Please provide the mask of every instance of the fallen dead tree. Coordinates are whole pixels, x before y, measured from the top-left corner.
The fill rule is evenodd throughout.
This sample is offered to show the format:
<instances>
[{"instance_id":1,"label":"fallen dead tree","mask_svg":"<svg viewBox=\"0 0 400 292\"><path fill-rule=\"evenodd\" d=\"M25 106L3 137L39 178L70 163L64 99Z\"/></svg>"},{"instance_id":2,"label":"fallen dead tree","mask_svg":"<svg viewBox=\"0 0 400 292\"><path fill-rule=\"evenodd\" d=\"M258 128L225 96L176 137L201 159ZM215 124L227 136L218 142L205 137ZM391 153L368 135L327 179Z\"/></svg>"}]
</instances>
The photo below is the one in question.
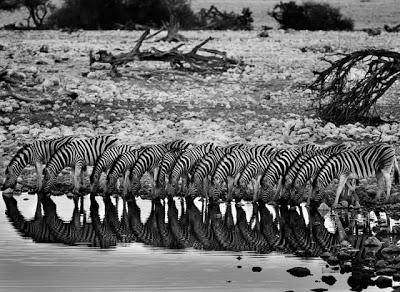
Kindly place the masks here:
<instances>
[{"instance_id":1,"label":"fallen dead tree","mask_svg":"<svg viewBox=\"0 0 400 292\"><path fill-rule=\"evenodd\" d=\"M26 91L23 85L23 81L20 78L10 75L10 71L7 69L1 69L0 72L0 98L4 98L9 97L16 99L20 101L29 102L38 102L42 101L42 99L36 98L31 98L26 96L26 94L22 95L21 93L23 93Z\"/></svg>"},{"instance_id":2,"label":"fallen dead tree","mask_svg":"<svg viewBox=\"0 0 400 292\"><path fill-rule=\"evenodd\" d=\"M392 85L400 77L400 53L386 50L370 49L357 51L346 55L340 59L335 61L324 59L332 65L322 72L313 72L318 75L315 81L311 84L310 88L318 93L313 101L313 105L318 117L327 122L331 122L337 125L349 123L360 122L364 124L378 124L384 122L374 110L377 101Z\"/></svg>"},{"instance_id":3,"label":"fallen dead tree","mask_svg":"<svg viewBox=\"0 0 400 292\"><path fill-rule=\"evenodd\" d=\"M392 33L393 32L400 32L400 24L399 24L397 25L396 25L392 27L388 25L384 25L384 29L388 32Z\"/></svg>"},{"instance_id":4,"label":"fallen dead tree","mask_svg":"<svg viewBox=\"0 0 400 292\"><path fill-rule=\"evenodd\" d=\"M159 50L153 47L149 49L141 51L140 48L143 42L147 37L151 31L147 30L140 36L133 49L130 52L114 55L104 50L101 50L94 53L90 51L90 64L93 64L94 62L107 63L111 64L112 68L112 72L117 73L117 66L120 66L130 62L139 61L154 61L169 62L174 69L185 71L190 71L202 73L209 73L222 72L235 67L244 65L242 60L237 60L232 58L228 58L226 52L224 52L212 49L203 48L204 45L213 39L210 37L195 46L189 52L184 52L178 49L184 44L178 45L169 50L165 51Z\"/></svg>"}]
</instances>

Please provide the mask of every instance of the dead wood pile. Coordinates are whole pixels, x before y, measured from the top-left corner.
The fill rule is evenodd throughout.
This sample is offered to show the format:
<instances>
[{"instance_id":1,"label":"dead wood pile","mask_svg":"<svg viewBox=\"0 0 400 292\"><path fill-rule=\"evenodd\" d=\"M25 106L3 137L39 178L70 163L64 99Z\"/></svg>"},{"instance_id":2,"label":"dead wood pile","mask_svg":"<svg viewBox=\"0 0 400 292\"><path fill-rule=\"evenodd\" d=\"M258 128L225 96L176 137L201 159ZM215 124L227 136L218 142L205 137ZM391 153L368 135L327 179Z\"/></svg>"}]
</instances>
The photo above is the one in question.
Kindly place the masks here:
<instances>
[{"instance_id":1,"label":"dead wood pile","mask_svg":"<svg viewBox=\"0 0 400 292\"><path fill-rule=\"evenodd\" d=\"M321 72L314 72L317 76L316 80L309 86L318 94L313 101L313 105L318 117L327 122L331 122L337 125L349 123L360 122L364 124L378 124L384 122L374 110L377 101L393 84L400 77L400 53L392 51L377 49L367 49L345 54L342 58L334 61L323 59L331 64L330 67Z\"/></svg>"},{"instance_id":2,"label":"dead wood pile","mask_svg":"<svg viewBox=\"0 0 400 292\"><path fill-rule=\"evenodd\" d=\"M94 53L90 51L90 65L95 62L108 63L112 65L112 71L117 73L117 66L120 66L130 62L139 61L154 61L169 62L173 69L203 73L211 73L222 72L235 67L244 65L242 61L227 57L226 51L224 52L212 49L203 48L204 45L213 39L210 37L195 46L189 52L184 52L178 49L184 45L180 44L167 51L163 51L153 47L149 49L141 51L140 48L144 40L148 39L150 31L146 30L140 37L131 51L127 53L123 53L115 55L104 50L101 50Z\"/></svg>"}]
</instances>

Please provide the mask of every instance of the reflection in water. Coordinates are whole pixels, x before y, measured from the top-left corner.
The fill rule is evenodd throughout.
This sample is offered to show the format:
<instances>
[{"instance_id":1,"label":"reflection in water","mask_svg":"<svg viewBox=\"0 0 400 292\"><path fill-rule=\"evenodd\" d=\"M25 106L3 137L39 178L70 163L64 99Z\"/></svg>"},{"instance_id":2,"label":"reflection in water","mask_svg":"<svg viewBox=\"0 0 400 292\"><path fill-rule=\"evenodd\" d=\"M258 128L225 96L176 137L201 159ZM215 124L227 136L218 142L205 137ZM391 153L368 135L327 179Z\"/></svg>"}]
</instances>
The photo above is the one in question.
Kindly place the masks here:
<instances>
[{"instance_id":1,"label":"reflection in water","mask_svg":"<svg viewBox=\"0 0 400 292\"><path fill-rule=\"evenodd\" d=\"M64 222L57 213L58 207L52 198L44 196L37 201L35 216L29 221L20 212L15 198L3 196L7 210L6 214L13 226L23 237L30 238L36 242L62 243L68 245L85 245L104 248L113 247L119 243L140 242L150 246L174 249L192 248L206 250L251 251L266 253L277 251L305 256L316 256L336 246L339 241L348 237L343 230L348 226L337 228L339 224L331 223L335 232L329 232L325 225L325 218L316 210L309 210L303 207L278 207L255 203L245 208L239 205L197 202L190 199L182 200L168 199L151 201L150 213L146 220L142 220L141 209L136 200L119 200L115 205L110 197L100 197L90 196L89 217L85 208L83 198L74 198L74 207L69 222ZM98 211L104 207L104 215Z\"/></svg>"},{"instance_id":2,"label":"reflection in water","mask_svg":"<svg viewBox=\"0 0 400 292\"><path fill-rule=\"evenodd\" d=\"M332 275L337 279L334 291L342 291L350 285L354 290L360 290L373 282L359 280L356 276L367 271L374 271L377 261L394 257L382 248L400 240L392 232L399 229L392 217L379 212L355 211L325 212L300 207L276 206L246 203L245 205L206 203L196 200L178 198L152 201L138 199L128 200L90 196L69 200L65 197L43 197L37 202L24 195L20 197L3 197L9 223L3 222L2 243L15 239L14 229L23 237L42 244L32 244L28 241L18 241L15 245L3 244L0 254L3 258L2 271L9 272L2 276L3 285L16 288L36 286L41 291L41 285L48 285L50 291L59 284L70 288L77 283L86 288L103 281L109 285L110 290L123 290L128 287L156 289L163 287L179 287L183 290L231 289L235 278L237 291L258 287L271 287L270 291L290 290L305 291L311 288L322 288L321 273ZM299 279L288 275L286 270L295 266L311 267L313 276ZM381 246L366 246L366 239L372 235L385 244ZM16 271L28 275L35 274L39 280L35 282L31 276L14 277ZM262 267L262 273L251 273L253 267ZM61 276L74 274L74 281ZM110 265L119 272L110 273L108 269ZM43 279L54 279L54 286ZM50 248L47 243L62 243ZM121 278L130 285L121 286ZM321 256L326 262L316 258L303 258ZM77 244L79 248L69 248ZM238 265L239 256L243 257ZM136 273L130 273L133 267Z\"/></svg>"}]
</instances>

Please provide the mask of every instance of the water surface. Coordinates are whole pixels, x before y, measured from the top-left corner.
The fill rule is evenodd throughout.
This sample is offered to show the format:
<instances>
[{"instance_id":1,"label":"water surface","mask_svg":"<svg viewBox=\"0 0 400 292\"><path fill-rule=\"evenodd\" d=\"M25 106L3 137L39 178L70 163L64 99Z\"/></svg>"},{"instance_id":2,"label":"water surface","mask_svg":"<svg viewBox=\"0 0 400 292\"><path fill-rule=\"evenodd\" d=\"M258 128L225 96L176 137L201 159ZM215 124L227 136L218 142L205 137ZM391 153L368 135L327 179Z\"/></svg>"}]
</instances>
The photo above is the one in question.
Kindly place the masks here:
<instances>
[{"instance_id":1,"label":"water surface","mask_svg":"<svg viewBox=\"0 0 400 292\"><path fill-rule=\"evenodd\" d=\"M197 199L193 203L177 198L154 202L139 199L127 202L121 199L84 196L75 200L62 196L48 198L38 203L36 195L23 194L15 197L4 197L0 205L0 291L7 291L98 291L187 290L198 291L211 290L284 291L288 290L305 291L316 288L324 288L334 291L350 290L346 282L349 275L330 268L317 256L327 248L334 247L338 242L337 226L331 215L311 213L305 208L279 208L266 205L262 206L245 203L241 206L226 203L207 206ZM305 266L311 270L312 276L296 278L285 271L295 266ZM332 287L320 281L322 275L334 275L337 281ZM252 272L253 267L261 267L261 272ZM316 227L310 231L310 222Z\"/></svg>"}]
</instances>

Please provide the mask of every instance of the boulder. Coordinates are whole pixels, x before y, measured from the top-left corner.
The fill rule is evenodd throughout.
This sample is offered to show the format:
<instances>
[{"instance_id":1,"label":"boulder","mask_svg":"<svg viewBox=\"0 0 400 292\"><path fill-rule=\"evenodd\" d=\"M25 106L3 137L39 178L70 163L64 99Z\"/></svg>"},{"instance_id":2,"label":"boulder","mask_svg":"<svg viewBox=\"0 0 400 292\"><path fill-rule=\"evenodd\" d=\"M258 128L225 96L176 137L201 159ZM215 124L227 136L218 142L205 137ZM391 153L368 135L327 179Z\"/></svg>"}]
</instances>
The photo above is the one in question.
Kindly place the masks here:
<instances>
[{"instance_id":1,"label":"boulder","mask_svg":"<svg viewBox=\"0 0 400 292\"><path fill-rule=\"evenodd\" d=\"M375 285L379 288L385 288L392 287L392 279L388 278L389 277L379 276L375 281Z\"/></svg>"},{"instance_id":2,"label":"boulder","mask_svg":"<svg viewBox=\"0 0 400 292\"><path fill-rule=\"evenodd\" d=\"M310 270L308 268L302 267L294 267L296 268L292 268L288 270L287 271L287 272L296 277L303 277L310 276L311 274Z\"/></svg>"},{"instance_id":3,"label":"boulder","mask_svg":"<svg viewBox=\"0 0 400 292\"><path fill-rule=\"evenodd\" d=\"M321 279L322 281L323 282L331 286L335 284L337 280L336 279L334 276L330 275L327 276L323 275Z\"/></svg>"},{"instance_id":4,"label":"boulder","mask_svg":"<svg viewBox=\"0 0 400 292\"><path fill-rule=\"evenodd\" d=\"M391 276L396 273L396 269L390 268L383 268L376 271L377 276L378 275L384 275Z\"/></svg>"}]
</instances>

